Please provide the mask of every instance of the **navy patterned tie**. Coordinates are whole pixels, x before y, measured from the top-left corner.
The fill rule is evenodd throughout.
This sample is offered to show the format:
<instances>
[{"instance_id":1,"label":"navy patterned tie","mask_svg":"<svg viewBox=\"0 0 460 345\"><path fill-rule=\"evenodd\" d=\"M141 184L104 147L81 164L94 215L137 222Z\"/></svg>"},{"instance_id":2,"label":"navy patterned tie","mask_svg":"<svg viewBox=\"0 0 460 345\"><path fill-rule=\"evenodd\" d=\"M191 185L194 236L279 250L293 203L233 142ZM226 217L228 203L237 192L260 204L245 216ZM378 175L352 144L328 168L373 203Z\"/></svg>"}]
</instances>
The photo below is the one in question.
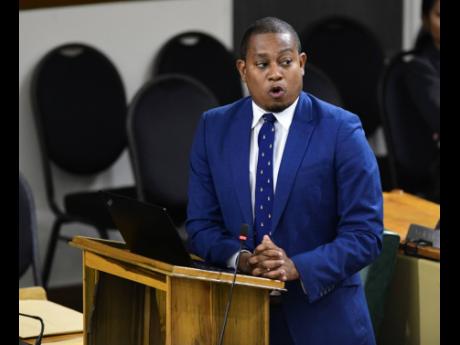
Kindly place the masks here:
<instances>
[{"instance_id":1,"label":"navy patterned tie","mask_svg":"<svg viewBox=\"0 0 460 345\"><path fill-rule=\"evenodd\" d=\"M256 246L261 243L262 239L265 234L270 234L271 230L271 222L273 207L273 199L274 195L273 184L273 149L275 134L275 129L274 122L277 120L273 114L269 113L263 115L264 123L260 130L258 137L258 158L256 175L255 198L255 221L255 236Z\"/></svg>"}]
</instances>

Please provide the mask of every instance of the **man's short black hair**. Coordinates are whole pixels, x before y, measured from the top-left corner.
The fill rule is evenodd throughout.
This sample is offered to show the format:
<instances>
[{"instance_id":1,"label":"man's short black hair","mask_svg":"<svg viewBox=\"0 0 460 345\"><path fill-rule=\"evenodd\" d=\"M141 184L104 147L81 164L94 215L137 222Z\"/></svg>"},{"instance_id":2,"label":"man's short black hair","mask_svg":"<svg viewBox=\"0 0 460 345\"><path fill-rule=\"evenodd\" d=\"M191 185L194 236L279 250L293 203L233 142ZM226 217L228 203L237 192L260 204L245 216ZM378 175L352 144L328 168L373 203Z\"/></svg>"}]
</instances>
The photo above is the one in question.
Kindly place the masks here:
<instances>
[{"instance_id":1,"label":"man's short black hair","mask_svg":"<svg viewBox=\"0 0 460 345\"><path fill-rule=\"evenodd\" d=\"M245 32L241 41L239 55L240 59L245 60L249 41L252 35L258 34L269 33L289 33L293 36L295 40L297 45L297 49L300 54L301 50L301 45L299 37L296 31L291 25L284 21L278 18L274 17L267 17L259 19L249 26Z\"/></svg>"}]
</instances>

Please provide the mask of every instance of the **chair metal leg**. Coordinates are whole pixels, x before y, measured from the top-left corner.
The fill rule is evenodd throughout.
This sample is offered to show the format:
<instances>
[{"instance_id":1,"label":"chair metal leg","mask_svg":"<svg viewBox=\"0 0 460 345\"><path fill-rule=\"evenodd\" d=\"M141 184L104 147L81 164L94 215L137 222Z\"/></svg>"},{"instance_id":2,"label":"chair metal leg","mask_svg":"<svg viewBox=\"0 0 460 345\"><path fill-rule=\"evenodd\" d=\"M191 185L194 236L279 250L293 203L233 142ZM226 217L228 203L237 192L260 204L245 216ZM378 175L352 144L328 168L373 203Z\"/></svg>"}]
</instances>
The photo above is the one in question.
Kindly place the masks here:
<instances>
[{"instance_id":1,"label":"chair metal leg","mask_svg":"<svg viewBox=\"0 0 460 345\"><path fill-rule=\"evenodd\" d=\"M42 277L43 287L46 289L48 285L48 281L50 274L51 270L57 242L59 238L59 231L61 226L65 221L61 218L57 217L53 225L52 231L48 245L45 262L43 270L43 279Z\"/></svg>"}]
</instances>

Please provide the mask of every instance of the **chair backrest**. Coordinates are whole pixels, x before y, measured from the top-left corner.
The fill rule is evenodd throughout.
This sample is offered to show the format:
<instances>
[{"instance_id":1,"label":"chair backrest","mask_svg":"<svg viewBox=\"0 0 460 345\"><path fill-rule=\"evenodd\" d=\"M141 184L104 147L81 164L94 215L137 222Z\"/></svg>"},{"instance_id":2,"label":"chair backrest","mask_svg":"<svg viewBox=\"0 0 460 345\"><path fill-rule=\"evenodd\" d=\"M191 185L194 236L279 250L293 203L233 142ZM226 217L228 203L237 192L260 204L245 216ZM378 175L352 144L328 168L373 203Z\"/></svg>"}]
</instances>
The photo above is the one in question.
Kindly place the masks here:
<instances>
[{"instance_id":1,"label":"chair backrest","mask_svg":"<svg viewBox=\"0 0 460 345\"><path fill-rule=\"evenodd\" d=\"M414 55L414 51L407 51L398 54L390 60L382 75L379 86L379 104L387 147L393 183L393 187L402 188L410 192L419 192L418 188L426 184L430 177L430 166L432 158L431 153L434 145L431 139L430 133L426 133L424 128L419 124L420 118L418 112L409 95L404 78L405 69L408 62Z\"/></svg>"},{"instance_id":2,"label":"chair backrest","mask_svg":"<svg viewBox=\"0 0 460 345\"><path fill-rule=\"evenodd\" d=\"M380 124L377 100L377 90L378 80L384 65L384 54L379 41L369 29L360 23L345 17L334 16L326 18L306 29L301 35L302 49L307 53L309 62L320 68L332 79L337 86L343 99L344 105L347 109L355 113L360 117L367 136L371 136Z\"/></svg>"},{"instance_id":3,"label":"chair backrest","mask_svg":"<svg viewBox=\"0 0 460 345\"><path fill-rule=\"evenodd\" d=\"M48 52L37 65L34 71L31 86L32 105L40 143L46 183L48 201L56 208L54 201L54 190L50 162L70 173L83 175L99 173L109 167L120 155L126 147L126 135L125 130L127 106L124 87L120 75L111 61L100 51L85 44L71 43L59 46Z\"/></svg>"},{"instance_id":4,"label":"chair backrest","mask_svg":"<svg viewBox=\"0 0 460 345\"><path fill-rule=\"evenodd\" d=\"M218 105L216 98L205 86L193 78L182 75L163 75L146 83L136 94L130 105L128 113L128 140L138 194L139 199L158 204L168 208L174 220L185 218L185 211L188 198L187 194L189 163L189 155L196 127L203 112Z\"/></svg>"},{"instance_id":5,"label":"chair backrest","mask_svg":"<svg viewBox=\"0 0 460 345\"><path fill-rule=\"evenodd\" d=\"M310 93L319 98L323 100L338 106L342 107L343 103L342 98L338 89L334 82L328 77L326 73L316 66L310 63L306 63L305 72L303 79L303 90Z\"/></svg>"},{"instance_id":6,"label":"chair backrest","mask_svg":"<svg viewBox=\"0 0 460 345\"><path fill-rule=\"evenodd\" d=\"M18 238L19 242L19 277L20 279L30 266L32 267L33 273L34 285L42 285L40 264L39 259L37 223L36 222L36 213L33 194L29 185L23 175L19 172L19 224L19 234Z\"/></svg>"},{"instance_id":7,"label":"chair backrest","mask_svg":"<svg viewBox=\"0 0 460 345\"><path fill-rule=\"evenodd\" d=\"M201 32L190 31L181 33L168 40L161 49L155 59L153 70L153 77L163 74L183 74L188 75L198 80L213 92L218 101L221 105L233 102L239 99L243 96L243 91L240 77L235 64L236 59L232 52L227 49L219 40L208 34Z\"/></svg>"},{"instance_id":8,"label":"chair backrest","mask_svg":"<svg viewBox=\"0 0 460 345\"><path fill-rule=\"evenodd\" d=\"M376 337L378 340L379 330L383 320L385 301L393 275L396 260L396 256L399 248L400 240L399 234L389 231L384 231L382 243L382 248L381 253L375 261L360 272L364 285L367 302Z\"/></svg>"}]
</instances>

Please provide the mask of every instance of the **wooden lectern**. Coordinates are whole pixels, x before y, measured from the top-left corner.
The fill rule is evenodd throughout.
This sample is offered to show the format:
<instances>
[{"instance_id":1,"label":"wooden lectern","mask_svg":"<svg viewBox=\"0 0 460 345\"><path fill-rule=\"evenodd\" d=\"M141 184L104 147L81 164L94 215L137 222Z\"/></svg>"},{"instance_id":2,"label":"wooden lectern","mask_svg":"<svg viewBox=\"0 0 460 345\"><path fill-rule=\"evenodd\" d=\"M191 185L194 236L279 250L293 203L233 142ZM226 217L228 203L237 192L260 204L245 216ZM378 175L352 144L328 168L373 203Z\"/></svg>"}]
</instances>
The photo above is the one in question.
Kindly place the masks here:
<instances>
[{"instance_id":1,"label":"wooden lectern","mask_svg":"<svg viewBox=\"0 0 460 345\"><path fill-rule=\"evenodd\" d=\"M233 277L231 273L205 271L193 268L172 265L129 252L121 242L77 236L69 244L83 250L83 287L84 341L85 345L103 344L120 345L131 344L153 345L165 343L167 345L216 345L222 324L230 287ZM224 338L224 345L259 344L269 345L269 291L274 290L284 290L284 282L244 275L237 275Z\"/></svg>"}]
</instances>

